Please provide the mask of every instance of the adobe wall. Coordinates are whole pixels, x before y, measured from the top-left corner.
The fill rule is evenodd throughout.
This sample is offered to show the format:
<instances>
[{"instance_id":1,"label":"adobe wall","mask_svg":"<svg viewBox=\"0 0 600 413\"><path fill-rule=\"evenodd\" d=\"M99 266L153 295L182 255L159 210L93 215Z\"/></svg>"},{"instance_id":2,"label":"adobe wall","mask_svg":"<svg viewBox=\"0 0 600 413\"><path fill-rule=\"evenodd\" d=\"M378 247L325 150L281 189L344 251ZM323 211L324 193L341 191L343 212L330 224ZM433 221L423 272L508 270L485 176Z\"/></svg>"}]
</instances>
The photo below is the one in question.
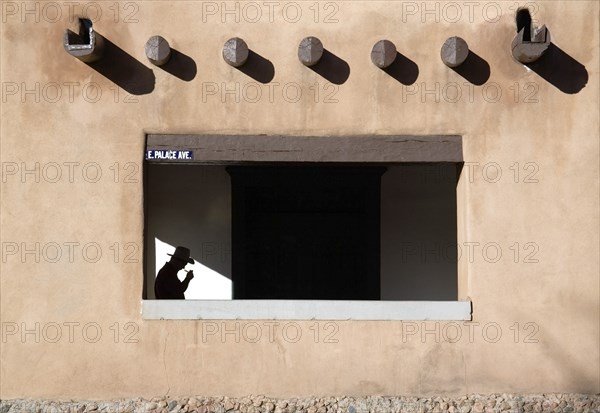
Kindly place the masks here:
<instances>
[{"instance_id":1,"label":"adobe wall","mask_svg":"<svg viewBox=\"0 0 600 413\"><path fill-rule=\"evenodd\" d=\"M3 252L0 281L2 333L0 379L0 398L99 399L201 394L236 396L259 394L281 397L340 395L459 395L471 393L596 393L600 392L598 216L599 3L595 1L546 1L531 3L534 19L548 26L556 46L553 65L531 70L511 59L510 44L515 35L515 2L405 2L399 1L257 2L261 16L239 2L240 17L225 13L238 3L187 1L164 2L28 3L2 1L1 50L1 237ZM459 295L473 301L473 323L321 321L258 323L261 335L257 341L253 321L143 321L140 314L143 283L143 161L146 133L327 135L462 135L465 164L458 188L458 243L464 246L459 266ZM63 51L63 30L76 27L69 17L85 12L97 21L93 27L121 50L113 49L119 59L96 70ZM221 56L223 42L236 35L244 38L252 50L273 65L272 80L227 66ZM319 37L330 52L339 58L329 79L297 62L298 41L309 34ZM440 60L441 44L455 34L464 38L478 57L474 75L449 69ZM164 36L182 55L172 74L147 62L143 45L155 33ZM369 56L372 45L384 37L394 42L405 60L396 78L372 65Z\"/></svg>"}]
</instances>

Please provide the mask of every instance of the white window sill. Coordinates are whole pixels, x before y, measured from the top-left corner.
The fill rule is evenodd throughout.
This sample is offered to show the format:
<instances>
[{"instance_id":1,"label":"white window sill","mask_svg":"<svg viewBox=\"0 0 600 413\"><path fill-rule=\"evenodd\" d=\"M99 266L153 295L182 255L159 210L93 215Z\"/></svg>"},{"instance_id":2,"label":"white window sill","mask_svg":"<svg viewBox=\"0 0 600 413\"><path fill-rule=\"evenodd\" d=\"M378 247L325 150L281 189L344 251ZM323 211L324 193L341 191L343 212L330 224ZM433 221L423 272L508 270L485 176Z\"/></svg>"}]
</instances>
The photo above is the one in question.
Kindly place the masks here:
<instances>
[{"instance_id":1,"label":"white window sill","mask_svg":"<svg viewBox=\"0 0 600 413\"><path fill-rule=\"evenodd\" d=\"M163 319L178 320L230 320L237 319L260 320L265 319L312 320L440 320L471 321L471 301L352 301L330 300L142 300L142 318L146 320L158 320Z\"/></svg>"}]
</instances>

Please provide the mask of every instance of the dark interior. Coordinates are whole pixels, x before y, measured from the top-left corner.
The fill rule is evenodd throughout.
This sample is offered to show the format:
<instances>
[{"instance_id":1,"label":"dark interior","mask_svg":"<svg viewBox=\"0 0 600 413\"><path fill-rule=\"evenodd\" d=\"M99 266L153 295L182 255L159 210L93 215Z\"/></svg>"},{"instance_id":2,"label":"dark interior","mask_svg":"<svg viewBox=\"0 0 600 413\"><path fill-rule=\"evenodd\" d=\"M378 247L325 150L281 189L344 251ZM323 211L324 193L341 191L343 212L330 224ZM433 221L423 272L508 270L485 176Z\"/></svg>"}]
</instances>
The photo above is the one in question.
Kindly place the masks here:
<instances>
[{"instance_id":1,"label":"dark interior","mask_svg":"<svg viewBox=\"0 0 600 413\"><path fill-rule=\"evenodd\" d=\"M227 168L232 184L232 274L234 299L309 299L380 300L380 181L385 167L326 167L236 166Z\"/></svg>"}]
</instances>

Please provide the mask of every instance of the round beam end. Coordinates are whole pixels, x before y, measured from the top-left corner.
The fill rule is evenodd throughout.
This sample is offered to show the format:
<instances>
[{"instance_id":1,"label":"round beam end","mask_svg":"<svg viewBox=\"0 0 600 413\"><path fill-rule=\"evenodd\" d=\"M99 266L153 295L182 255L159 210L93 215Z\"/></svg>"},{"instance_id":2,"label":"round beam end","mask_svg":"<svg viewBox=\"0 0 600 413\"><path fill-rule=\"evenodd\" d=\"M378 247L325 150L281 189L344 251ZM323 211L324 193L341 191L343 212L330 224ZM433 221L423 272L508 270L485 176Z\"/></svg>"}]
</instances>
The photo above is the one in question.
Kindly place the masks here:
<instances>
[{"instance_id":1,"label":"round beam end","mask_svg":"<svg viewBox=\"0 0 600 413\"><path fill-rule=\"evenodd\" d=\"M169 44L166 39L160 36L157 35L150 37L145 46L145 52L146 56L151 63L155 65L160 66L168 62L171 56L171 49Z\"/></svg>"},{"instance_id":2,"label":"round beam end","mask_svg":"<svg viewBox=\"0 0 600 413\"><path fill-rule=\"evenodd\" d=\"M379 40L373 47L371 53L371 60L375 66L383 69L386 68L392 64L396 58L397 50L395 46L391 41L385 40Z\"/></svg>"},{"instance_id":3,"label":"round beam end","mask_svg":"<svg viewBox=\"0 0 600 413\"><path fill-rule=\"evenodd\" d=\"M237 37L229 39L224 45L223 50L223 57L226 62L230 65L234 67L239 67L243 65L247 60L249 55L249 51L248 46L244 40Z\"/></svg>"},{"instance_id":4,"label":"round beam end","mask_svg":"<svg viewBox=\"0 0 600 413\"><path fill-rule=\"evenodd\" d=\"M298 57L301 63L307 66L312 66L318 63L322 56L324 50L322 42L316 37L311 36L303 39L300 43L298 49Z\"/></svg>"},{"instance_id":5,"label":"round beam end","mask_svg":"<svg viewBox=\"0 0 600 413\"><path fill-rule=\"evenodd\" d=\"M462 64L466 59L469 53L469 49L466 41L459 37L454 36L447 39L444 43L441 49L441 58L445 65L452 68L456 67Z\"/></svg>"}]
</instances>

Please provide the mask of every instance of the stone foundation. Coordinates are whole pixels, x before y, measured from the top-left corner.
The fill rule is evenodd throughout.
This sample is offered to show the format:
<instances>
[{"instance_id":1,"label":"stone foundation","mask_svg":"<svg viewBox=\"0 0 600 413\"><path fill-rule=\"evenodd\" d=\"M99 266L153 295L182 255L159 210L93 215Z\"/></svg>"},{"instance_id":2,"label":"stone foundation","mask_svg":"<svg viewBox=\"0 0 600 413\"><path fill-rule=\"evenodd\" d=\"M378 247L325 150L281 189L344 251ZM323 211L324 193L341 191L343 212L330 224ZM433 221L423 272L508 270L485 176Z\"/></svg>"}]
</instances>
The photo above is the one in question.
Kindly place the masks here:
<instances>
[{"instance_id":1,"label":"stone foundation","mask_svg":"<svg viewBox=\"0 0 600 413\"><path fill-rule=\"evenodd\" d=\"M169 413L173 412L222 413L381 413L517 413L523 412L542 413L548 412L573 413L600 413L600 394L593 395L581 394L542 394L534 395L500 394L482 395L474 394L469 396L455 397L383 397L379 396L359 397L323 397L278 399L261 396L251 396L239 398L197 396L193 397L158 397L150 400L141 398L106 401L62 401L17 399L0 401L0 413L83 413L87 412L102 413Z\"/></svg>"}]
</instances>

